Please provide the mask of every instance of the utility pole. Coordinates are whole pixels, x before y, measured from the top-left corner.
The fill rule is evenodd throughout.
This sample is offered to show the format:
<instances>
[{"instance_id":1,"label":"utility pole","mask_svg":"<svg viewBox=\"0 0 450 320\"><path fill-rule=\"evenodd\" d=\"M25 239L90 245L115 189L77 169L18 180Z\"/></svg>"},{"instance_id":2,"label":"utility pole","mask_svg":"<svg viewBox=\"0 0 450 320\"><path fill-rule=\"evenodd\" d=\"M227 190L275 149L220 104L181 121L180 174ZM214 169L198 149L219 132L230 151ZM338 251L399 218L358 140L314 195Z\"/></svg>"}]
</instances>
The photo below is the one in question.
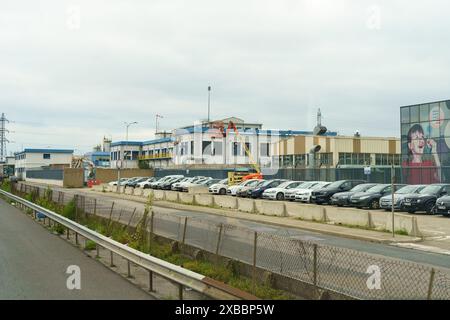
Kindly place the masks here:
<instances>
[{"instance_id":1,"label":"utility pole","mask_svg":"<svg viewBox=\"0 0 450 320\"><path fill-rule=\"evenodd\" d=\"M210 119L210 106L211 90L211 86L208 86L208 125L209 127Z\"/></svg>"},{"instance_id":2,"label":"utility pole","mask_svg":"<svg viewBox=\"0 0 450 320\"><path fill-rule=\"evenodd\" d=\"M7 120L4 113L2 113L2 115L0 119L0 162L5 161L6 161L7 151L7 144L10 141L6 138L6 134L10 132L6 129L6 123L10 123L9 122L8 118Z\"/></svg>"},{"instance_id":3,"label":"utility pole","mask_svg":"<svg viewBox=\"0 0 450 320\"><path fill-rule=\"evenodd\" d=\"M155 140L159 129L159 119L162 118L163 118L163 116L159 114L156 114L156 115L155 119L156 117L155 132Z\"/></svg>"},{"instance_id":4,"label":"utility pole","mask_svg":"<svg viewBox=\"0 0 450 320\"><path fill-rule=\"evenodd\" d=\"M395 198L394 194L395 192L394 188L395 178L395 173L394 162L392 162L391 167L391 193L392 191L391 195L392 205L391 204L392 210L392 237L395 238L395 210L394 206L395 204L394 202Z\"/></svg>"}]
</instances>

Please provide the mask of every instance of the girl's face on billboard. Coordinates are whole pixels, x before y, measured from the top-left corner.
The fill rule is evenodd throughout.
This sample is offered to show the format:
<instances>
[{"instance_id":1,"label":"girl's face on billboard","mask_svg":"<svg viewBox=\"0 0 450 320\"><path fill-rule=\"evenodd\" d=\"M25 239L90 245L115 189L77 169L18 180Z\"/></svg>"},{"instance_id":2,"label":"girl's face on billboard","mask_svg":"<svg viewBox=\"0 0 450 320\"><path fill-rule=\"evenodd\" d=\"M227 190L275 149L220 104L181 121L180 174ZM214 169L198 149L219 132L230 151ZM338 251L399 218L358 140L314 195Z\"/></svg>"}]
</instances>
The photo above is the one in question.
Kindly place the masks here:
<instances>
[{"instance_id":1,"label":"girl's face on billboard","mask_svg":"<svg viewBox=\"0 0 450 320\"><path fill-rule=\"evenodd\" d=\"M411 141L409 144L409 148L414 156L415 153L416 154L423 154L424 152L425 145L425 141L423 133L416 131L418 132L413 132L411 135Z\"/></svg>"}]
</instances>

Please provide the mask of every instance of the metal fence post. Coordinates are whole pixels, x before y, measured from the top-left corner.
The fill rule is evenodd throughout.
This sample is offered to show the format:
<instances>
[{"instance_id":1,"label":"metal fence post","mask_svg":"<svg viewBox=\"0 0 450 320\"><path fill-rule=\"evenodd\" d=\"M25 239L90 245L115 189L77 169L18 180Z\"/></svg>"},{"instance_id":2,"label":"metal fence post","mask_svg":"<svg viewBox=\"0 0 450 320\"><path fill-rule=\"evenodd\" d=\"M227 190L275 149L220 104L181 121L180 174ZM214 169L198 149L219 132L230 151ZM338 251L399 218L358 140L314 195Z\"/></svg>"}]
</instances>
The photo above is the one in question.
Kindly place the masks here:
<instances>
[{"instance_id":1,"label":"metal fence post","mask_svg":"<svg viewBox=\"0 0 450 320\"><path fill-rule=\"evenodd\" d=\"M153 292L154 291L153 286L153 271L149 270L149 292Z\"/></svg>"},{"instance_id":2,"label":"metal fence post","mask_svg":"<svg viewBox=\"0 0 450 320\"><path fill-rule=\"evenodd\" d=\"M183 246L185 244L186 234L188 219L187 215L184 220L184 226L182 238L182 242Z\"/></svg>"},{"instance_id":3,"label":"metal fence post","mask_svg":"<svg viewBox=\"0 0 450 320\"><path fill-rule=\"evenodd\" d=\"M96 245L96 257L97 259L100 258L100 247L97 243Z\"/></svg>"},{"instance_id":4,"label":"metal fence post","mask_svg":"<svg viewBox=\"0 0 450 320\"><path fill-rule=\"evenodd\" d=\"M75 220L77 223L78 219L78 195L76 195L74 196L75 206Z\"/></svg>"},{"instance_id":5,"label":"metal fence post","mask_svg":"<svg viewBox=\"0 0 450 320\"><path fill-rule=\"evenodd\" d=\"M131 264L129 260L127 260L127 276L128 278L132 278L131 273Z\"/></svg>"},{"instance_id":6,"label":"metal fence post","mask_svg":"<svg viewBox=\"0 0 450 320\"><path fill-rule=\"evenodd\" d=\"M223 224L220 224L218 237L217 242L215 254L218 255L219 253L221 240L222 236L223 228Z\"/></svg>"},{"instance_id":7,"label":"metal fence post","mask_svg":"<svg viewBox=\"0 0 450 320\"><path fill-rule=\"evenodd\" d=\"M253 284L253 292L257 291L256 290L256 272L257 254L257 242L258 234L255 230L254 235L254 239L253 258L253 272L252 276Z\"/></svg>"},{"instance_id":8,"label":"metal fence post","mask_svg":"<svg viewBox=\"0 0 450 320\"><path fill-rule=\"evenodd\" d=\"M431 300L432 298L432 294L434 282L435 276L435 270L436 269L432 268L430 273L430 277L428 289L427 300Z\"/></svg>"},{"instance_id":9,"label":"metal fence post","mask_svg":"<svg viewBox=\"0 0 450 320\"><path fill-rule=\"evenodd\" d=\"M115 267L113 261L113 253L114 252L110 251L110 267Z\"/></svg>"},{"instance_id":10,"label":"metal fence post","mask_svg":"<svg viewBox=\"0 0 450 320\"><path fill-rule=\"evenodd\" d=\"M75 234L75 242L78 247L79 244L78 238L78 234L76 231Z\"/></svg>"},{"instance_id":11,"label":"metal fence post","mask_svg":"<svg viewBox=\"0 0 450 320\"><path fill-rule=\"evenodd\" d=\"M152 210L150 218L150 227L149 244L149 250L151 250L152 246L153 237L154 225L154 213Z\"/></svg>"},{"instance_id":12,"label":"metal fence post","mask_svg":"<svg viewBox=\"0 0 450 320\"><path fill-rule=\"evenodd\" d=\"M97 210L97 200L95 197L94 202L94 214L93 212L94 216L96 216Z\"/></svg>"},{"instance_id":13,"label":"metal fence post","mask_svg":"<svg viewBox=\"0 0 450 320\"><path fill-rule=\"evenodd\" d=\"M313 282L314 286L317 286L317 256L318 246L319 245L315 244L313 246Z\"/></svg>"},{"instance_id":14,"label":"metal fence post","mask_svg":"<svg viewBox=\"0 0 450 320\"><path fill-rule=\"evenodd\" d=\"M179 291L179 300L183 300L183 285L181 284L180 283L178 287Z\"/></svg>"}]
</instances>

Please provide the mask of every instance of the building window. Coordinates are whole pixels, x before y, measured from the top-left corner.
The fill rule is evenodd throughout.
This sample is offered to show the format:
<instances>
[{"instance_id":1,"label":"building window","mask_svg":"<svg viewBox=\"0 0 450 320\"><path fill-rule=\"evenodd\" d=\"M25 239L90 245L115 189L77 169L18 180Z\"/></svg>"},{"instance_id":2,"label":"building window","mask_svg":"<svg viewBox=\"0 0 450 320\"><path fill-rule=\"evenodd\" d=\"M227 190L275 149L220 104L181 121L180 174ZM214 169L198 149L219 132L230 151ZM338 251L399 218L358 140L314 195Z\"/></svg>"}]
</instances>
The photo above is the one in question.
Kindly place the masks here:
<instances>
[{"instance_id":1,"label":"building window","mask_svg":"<svg viewBox=\"0 0 450 320\"><path fill-rule=\"evenodd\" d=\"M216 156L221 156L222 154L222 142L215 141L213 145L213 150L212 154L215 156L218 155Z\"/></svg>"},{"instance_id":2,"label":"building window","mask_svg":"<svg viewBox=\"0 0 450 320\"><path fill-rule=\"evenodd\" d=\"M247 151L250 155L252 154L251 149L251 143L247 142L245 144L244 156L248 156Z\"/></svg>"},{"instance_id":3,"label":"building window","mask_svg":"<svg viewBox=\"0 0 450 320\"><path fill-rule=\"evenodd\" d=\"M132 151L132 152L131 156L132 160L138 160L139 155L139 151Z\"/></svg>"},{"instance_id":4,"label":"building window","mask_svg":"<svg viewBox=\"0 0 450 320\"><path fill-rule=\"evenodd\" d=\"M263 157L269 157L270 155L270 147L269 143L260 143L260 155Z\"/></svg>"},{"instance_id":5,"label":"building window","mask_svg":"<svg viewBox=\"0 0 450 320\"><path fill-rule=\"evenodd\" d=\"M356 165L360 166L367 165L371 165L371 155L368 153L339 153L339 164L342 165Z\"/></svg>"},{"instance_id":6,"label":"building window","mask_svg":"<svg viewBox=\"0 0 450 320\"><path fill-rule=\"evenodd\" d=\"M212 154L211 145L212 145L211 141L202 141L202 154L205 155L210 155Z\"/></svg>"},{"instance_id":7,"label":"building window","mask_svg":"<svg viewBox=\"0 0 450 320\"><path fill-rule=\"evenodd\" d=\"M194 141L191 141L190 144L190 154L193 155L194 155Z\"/></svg>"},{"instance_id":8,"label":"building window","mask_svg":"<svg viewBox=\"0 0 450 320\"><path fill-rule=\"evenodd\" d=\"M305 167L306 165L306 156L305 154L301 154L299 155L295 155L294 157L295 163L295 167Z\"/></svg>"},{"instance_id":9,"label":"building window","mask_svg":"<svg viewBox=\"0 0 450 320\"><path fill-rule=\"evenodd\" d=\"M322 166L329 166L333 165L333 160L332 153L319 153L319 161Z\"/></svg>"},{"instance_id":10,"label":"building window","mask_svg":"<svg viewBox=\"0 0 450 320\"><path fill-rule=\"evenodd\" d=\"M232 145L232 152L233 156L240 156L241 154L241 150L240 143L236 142L233 142Z\"/></svg>"},{"instance_id":11,"label":"building window","mask_svg":"<svg viewBox=\"0 0 450 320\"><path fill-rule=\"evenodd\" d=\"M43 154L43 159L44 159L48 160L51 159L51 155L47 153Z\"/></svg>"}]
</instances>

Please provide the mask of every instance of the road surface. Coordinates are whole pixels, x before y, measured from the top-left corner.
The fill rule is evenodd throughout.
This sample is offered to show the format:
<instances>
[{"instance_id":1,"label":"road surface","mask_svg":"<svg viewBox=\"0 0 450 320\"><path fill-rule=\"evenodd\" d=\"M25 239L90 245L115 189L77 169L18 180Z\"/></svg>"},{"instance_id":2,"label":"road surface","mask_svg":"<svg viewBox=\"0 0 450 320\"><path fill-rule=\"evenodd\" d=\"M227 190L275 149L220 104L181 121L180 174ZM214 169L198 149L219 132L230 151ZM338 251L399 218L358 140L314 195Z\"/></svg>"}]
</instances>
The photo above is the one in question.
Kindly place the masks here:
<instances>
[{"instance_id":1,"label":"road surface","mask_svg":"<svg viewBox=\"0 0 450 320\"><path fill-rule=\"evenodd\" d=\"M135 300L154 299L150 295L135 286L119 275L108 269L98 262L86 256L82 251L45 229L25 215L0 199L0 300L26 300L30 299L43 300L83 300L87 299L122 300L131 299ZM67 268L73 265L79 266L81 273L81 290L68 290L66 283L70 274L66 274Z\"/></svg>"}]
</instances>

